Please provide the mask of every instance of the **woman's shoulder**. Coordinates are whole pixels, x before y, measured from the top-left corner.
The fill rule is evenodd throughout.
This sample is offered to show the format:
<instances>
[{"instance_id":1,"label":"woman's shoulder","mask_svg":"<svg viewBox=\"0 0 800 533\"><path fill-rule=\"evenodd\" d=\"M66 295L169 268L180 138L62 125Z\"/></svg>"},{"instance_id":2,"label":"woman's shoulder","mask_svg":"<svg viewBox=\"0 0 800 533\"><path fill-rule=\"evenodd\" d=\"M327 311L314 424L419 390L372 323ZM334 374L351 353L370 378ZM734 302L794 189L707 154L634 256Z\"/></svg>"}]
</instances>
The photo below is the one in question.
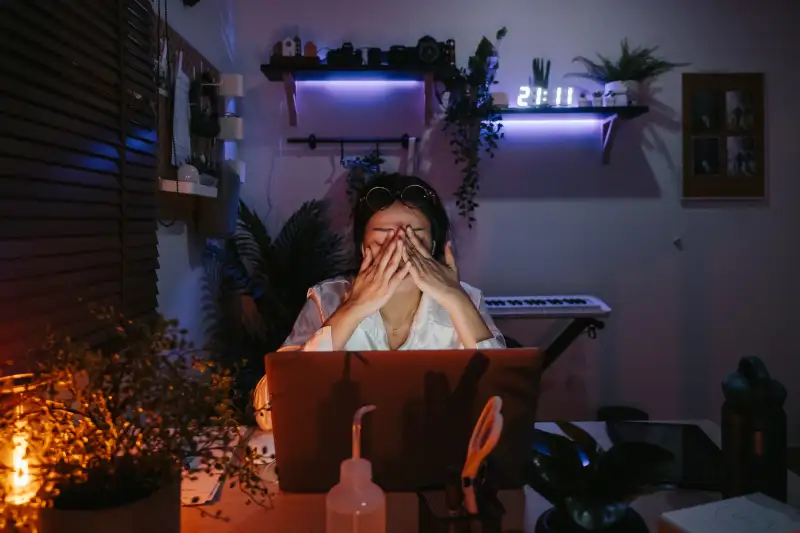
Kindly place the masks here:
<instances>
[{"instance_id":1,"label":"woman's shoulder","mask_svg":"<svg viewBox=\"0 0 800 533\"><path fill-rule=\"evenodd\" d=\"M324 280L309 288L309 297L313 293L318 296L337 295L345 296L349 291L352 284L353 276L346 274L342 274Z\"/></svg>"},{"instance_id":2,"label":"woman's shoulder","mask_svg":"<svg viewBox=\"0 0 800 533\"><path fill-rule=\"evenodd\" d=\"M483 294L481 290L461 280L461 285L463 289L469 296L473 303L477 306L479 305L483 297Z\"/></svg>"}]
</instances>

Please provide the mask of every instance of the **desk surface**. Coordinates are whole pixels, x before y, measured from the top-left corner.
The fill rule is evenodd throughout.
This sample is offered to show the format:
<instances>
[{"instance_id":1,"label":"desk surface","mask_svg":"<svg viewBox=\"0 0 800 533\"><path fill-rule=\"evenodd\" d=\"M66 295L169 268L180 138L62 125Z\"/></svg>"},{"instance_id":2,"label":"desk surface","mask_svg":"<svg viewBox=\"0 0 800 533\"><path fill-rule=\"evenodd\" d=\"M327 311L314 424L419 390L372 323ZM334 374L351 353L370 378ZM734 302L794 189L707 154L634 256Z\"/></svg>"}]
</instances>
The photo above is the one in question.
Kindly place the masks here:
<instances>
[{"instance_id":1,"label":"desk surface","mask_svg":"<svg viewBox=\"0 0 800 533\"><path fill-rule=\"evenodd\" d=\"M183 507L182 512L182 531L198 533L324 533L324 495L288 494L277 493L273 498L271 509L265 509L256 505L245 506L246 497L238 490L225 487L219 501L213 505L198 507ZM663 512L697 505L718 499L718 494L699 491L665 491L641 497L631 505L643 516L652 532L656 531L659 517ZM530 488L505 494L502 498L508 510L508 522L505 527L510 531L532 532L538 516L552 505ZM387 495L387 533L413 533L417 531L417 500L415 494L393 493ZM603 422L577 422L585 429L605 448L611 447L611 443ZM800 477L789 471L788 476L788 504L800 508ZM687 421L672 421L678 423L693 423L701 427L712 440L719 445L720 441L720 428L708 419ZM536 423L537 428L555 433L561 433L554 423ZM258 436L260 445L267 441L271 445L271 435ZM224 519L210 517L205 514L213 515L220 510Z\"/></svg>"}]
</instances>

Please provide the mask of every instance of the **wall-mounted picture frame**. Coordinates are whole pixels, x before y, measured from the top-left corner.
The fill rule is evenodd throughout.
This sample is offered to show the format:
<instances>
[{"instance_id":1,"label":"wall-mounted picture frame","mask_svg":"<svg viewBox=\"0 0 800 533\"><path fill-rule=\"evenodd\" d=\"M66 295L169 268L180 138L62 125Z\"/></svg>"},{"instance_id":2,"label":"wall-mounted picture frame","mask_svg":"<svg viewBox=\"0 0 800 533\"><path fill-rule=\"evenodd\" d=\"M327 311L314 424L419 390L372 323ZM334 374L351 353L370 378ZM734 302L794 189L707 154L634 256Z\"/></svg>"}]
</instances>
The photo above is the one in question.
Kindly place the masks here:
<instances>
[{"instance_id":1,"label":"wall-mounted picture frame","mask_svg":"<svg viewBox=\"0 0 800 533\"><path fill-rule=\"evenodd\" d=\"M764 199L766 194L764 104L764 73L684 73L682 81L683 151L683 170L682 195L684 199L737 200L755 200Z\"/></svg>"}]
</instances>

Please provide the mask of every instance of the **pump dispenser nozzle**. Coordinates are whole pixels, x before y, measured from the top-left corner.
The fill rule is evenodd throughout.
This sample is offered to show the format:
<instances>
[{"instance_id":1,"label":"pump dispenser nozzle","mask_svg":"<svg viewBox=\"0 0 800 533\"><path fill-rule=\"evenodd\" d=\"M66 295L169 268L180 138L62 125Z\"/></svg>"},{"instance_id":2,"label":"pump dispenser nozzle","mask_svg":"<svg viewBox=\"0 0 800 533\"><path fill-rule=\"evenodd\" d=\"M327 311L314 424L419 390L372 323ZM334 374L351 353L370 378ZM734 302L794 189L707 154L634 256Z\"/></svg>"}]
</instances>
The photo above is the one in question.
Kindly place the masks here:
<instances>
[{"instance_id":1,"label":"pump dispenser nozzle","mask_svg":"<svg viewBox=\"0 0 800 533\"><path fill-rule=\"evenodd\" d=\"M381 488L372 482L372 465L368 460L361 457L361 445L362 419L365 414L376 409L375 405L366 405L357 410L354 415L352 425L352 457L344 460L341 464L340 475L340 482L329 491L326 497L326 533L386 533L386 498Z\"/></svg>"},{"instance_id":2,"label":"pump dispenser nozzle","mask_svg":"<svg viewBox=\"0 0 800 533\"><path fill-rule=\"evenodd\" d=\"M352 427L352 458L357 459L361 457L361 442L362 420L363 416L367 413L376 410L376 405L366 405L357 410L354 415Z\"/></svg>"}]
</instances>

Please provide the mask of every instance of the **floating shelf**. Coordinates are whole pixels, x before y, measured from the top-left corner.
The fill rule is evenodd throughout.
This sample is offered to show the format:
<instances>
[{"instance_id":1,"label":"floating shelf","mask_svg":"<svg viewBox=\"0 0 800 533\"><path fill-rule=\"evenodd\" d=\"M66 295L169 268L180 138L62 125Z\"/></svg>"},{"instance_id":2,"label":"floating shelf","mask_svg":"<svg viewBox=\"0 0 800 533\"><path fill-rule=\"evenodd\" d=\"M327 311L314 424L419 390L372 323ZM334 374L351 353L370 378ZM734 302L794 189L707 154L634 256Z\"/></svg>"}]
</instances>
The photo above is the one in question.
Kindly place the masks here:
<instances>
[{"instance_id":1,"label":"floating shelf","mask_svg":"<svg viewBox=\"0 0 800 533\"><path fill-rule=\"evenodd\" d=\"M160 179L160 190L169 193L196 196L212 198L216 198L218 194L218 190L216 187L199 184L194 182Z\"/></svg>"},{"instance_id":2,"label":"floating shelf","mask_svg":"<svg viewBox=\"0 0 800 533\"><path fill-rule=\"evenodd\" d=\"M611 151L617 128L614 124L619 120L629 120L645 114L650 109L646 106L626 106L604 107L587 106L583 107L522 107L499 109L501 116L527 116L550 117L554 120L569 120L569 118L586 119L595 119L601 123L602 164L609 164Z\"/></svg>"},{"instance_id":3,"label":"floating shelf","mask_svg":"<svg viewBox=\"0 0 800 533\"><path fill-rule=\"evenodd\" d=\"M585 107L517 107L500 109L499 112L503 115L532 115L561 116L569 116L578 118L597 119L603 119L613 117L625 120L637 117L647 112L649 108L646 106L625 106L613 107L587 106Z\"/></svg>"},{"instance_id":4,"label":"floating shelf","mask_svg":"<svg viewBox=\"0 0 800 533\"><path fill-rule=\"evenodd\" d=\"M425 112L425 124L430 125L433 115L433 107L436 100L434 92L434 82L447 76L453 69L444 67L422 69L418 67L366 66L343 67L324 65L305 65L294 67L284 65L276 66L265 64L260 67L262 72L270 82L283 82L289 114L289 121L291 126L296 126L298 121L296 103L296 81L420 81L424 83Z\"/></svg>"}]
</instances>

